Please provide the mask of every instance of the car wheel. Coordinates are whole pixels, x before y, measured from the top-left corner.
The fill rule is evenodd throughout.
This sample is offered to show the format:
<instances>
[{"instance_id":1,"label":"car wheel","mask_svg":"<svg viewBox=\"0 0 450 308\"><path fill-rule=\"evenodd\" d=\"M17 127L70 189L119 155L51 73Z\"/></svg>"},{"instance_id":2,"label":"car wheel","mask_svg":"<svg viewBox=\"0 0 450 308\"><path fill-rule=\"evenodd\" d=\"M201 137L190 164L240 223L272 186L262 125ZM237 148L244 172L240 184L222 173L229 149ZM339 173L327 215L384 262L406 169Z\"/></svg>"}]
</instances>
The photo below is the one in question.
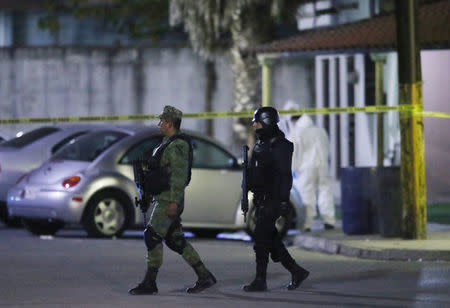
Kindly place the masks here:
<instances>
[{"instance_id":1,"label":"car wheel","mask_svg":"<svg viewBox=\"0 0 450 308\"><path fill-rule=\"evenodd\" d=\"M107 192L102 192L92 197L88 204L82 223L85 229L90 237L106 237L121 236L124 231L129 224L130 219L130 215L127 210L129 201L127 199L124 195L116 191L111 191Z\"/></svg>"},{"instance_id":2,"label":"car wheel","mask_svg":"<svg viewBox=\"0 0 450 308\"><path fill-rule=\"evenodd\" d=\"M276 223L276 227L281 237L284 237L289 229L295 227L296 223L296 212L294 207L290 202L290 209L289 213L285 216L281 216L277 219ZM254 235L254 232L256 224L256 210L255 206L252 206L249 211L247 215L247 222L246 231L253 239Z\"/></svg>"},{"instance_id":3,"label":"car wheel","mask_svg":"<svg viewBox=\"0 0 450 308\"><path fill-rule=\"evenodd\" d=\"M40 220L26 219L22 219L22 222L25 228L30 232L35 235L53 235L59 230L64 227L64 223L58 221Z\"/></svg>"}]
</instances>

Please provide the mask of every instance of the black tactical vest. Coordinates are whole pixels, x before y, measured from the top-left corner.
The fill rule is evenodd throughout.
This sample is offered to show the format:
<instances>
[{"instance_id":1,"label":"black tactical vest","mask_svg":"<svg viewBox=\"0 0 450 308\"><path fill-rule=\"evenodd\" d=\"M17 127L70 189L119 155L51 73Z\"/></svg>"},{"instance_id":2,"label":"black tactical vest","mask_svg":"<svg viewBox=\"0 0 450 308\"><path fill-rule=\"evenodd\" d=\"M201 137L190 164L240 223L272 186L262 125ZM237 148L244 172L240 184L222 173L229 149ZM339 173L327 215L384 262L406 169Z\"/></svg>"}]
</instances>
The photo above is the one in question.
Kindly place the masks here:
<instances>
[{"instance_id":1,"label":"black tactical vest","mask_svg":"<svg viewBox=\"0 0 450 308\"><path fill-rule=\"evenodd\" d=\"M270 139L263 140L258 139L253 147L252 156L250 160L249 177L249 184L250 190L255 193L260 192L265 192L271 189L272 183L271 179L273 170L273 159L272 150L274 143L281 138L277 136Z\"/></svg>"},{"instance_id":2,"label":"black tactical vest","mask_svg":"<svg viewBox=\"0 0 450 308\"><path fill-rule=\"evenodd\" d=\"M191 140L188 135L182 134L177 134L169 138L167 142L162 144L155 149L151 158L148 163L148 170L145 176L145 188L150 194L154 195L158 195L169 188L169 177L168 166L161 166L161 161L164 151L170 143L177 139L181 139L187 142L189 146L188 167L188 176L186 182L186 186L190 183L191 177L192 172L191 172L193 161L193 149L192 145Z\"/></svg>"}]
</instances>

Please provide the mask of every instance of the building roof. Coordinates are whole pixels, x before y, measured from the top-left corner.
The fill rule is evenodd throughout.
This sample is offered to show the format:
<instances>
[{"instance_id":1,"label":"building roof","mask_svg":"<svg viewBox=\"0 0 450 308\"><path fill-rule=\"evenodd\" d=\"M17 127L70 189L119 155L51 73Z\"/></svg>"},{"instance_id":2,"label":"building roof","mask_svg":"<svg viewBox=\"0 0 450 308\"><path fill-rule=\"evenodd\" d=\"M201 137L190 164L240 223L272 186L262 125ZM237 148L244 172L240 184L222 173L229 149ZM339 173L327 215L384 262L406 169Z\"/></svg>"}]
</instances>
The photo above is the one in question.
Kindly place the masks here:
<instances>
[{"instance_id":1,"label":"building roof","mask_svg":"<svg viewBox=\"0 0 450 308\"><path fill-rule=\"evenodd\" d=\"M317 52L335 52L339 50L345 51L370 49L371 51L396 49L396 25L395 14L377 16L370 19L363 20L338 26L306 31L290 38L275 41L245 50L251 53L279 53L302 52L308 51ZM419 8L419 40L422 48L429 49L450 47L450 0L423 5Z\"/></svg>"}]
</instances>

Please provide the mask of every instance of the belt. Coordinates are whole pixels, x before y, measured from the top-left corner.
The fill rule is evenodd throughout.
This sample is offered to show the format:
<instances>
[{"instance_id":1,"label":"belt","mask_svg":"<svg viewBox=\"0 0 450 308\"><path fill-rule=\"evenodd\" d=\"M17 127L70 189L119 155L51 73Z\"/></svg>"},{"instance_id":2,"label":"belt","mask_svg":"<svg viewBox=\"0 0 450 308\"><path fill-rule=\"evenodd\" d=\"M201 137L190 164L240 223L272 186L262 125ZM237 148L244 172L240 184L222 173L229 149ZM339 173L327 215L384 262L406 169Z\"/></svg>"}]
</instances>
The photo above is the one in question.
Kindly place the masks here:
<instances>
[{"instance_id":1,"label":"belt","mask_svg":"<svg viewBox=\"0 0 450 308\"><path fill-rule=\"evenodd\" d=\"M261 202L264 201L275 201L278 199L274 199L272 195L273 194L267 193L259 193L254 195L254 199L255 203Z\"/></svg>"}]
</instances>

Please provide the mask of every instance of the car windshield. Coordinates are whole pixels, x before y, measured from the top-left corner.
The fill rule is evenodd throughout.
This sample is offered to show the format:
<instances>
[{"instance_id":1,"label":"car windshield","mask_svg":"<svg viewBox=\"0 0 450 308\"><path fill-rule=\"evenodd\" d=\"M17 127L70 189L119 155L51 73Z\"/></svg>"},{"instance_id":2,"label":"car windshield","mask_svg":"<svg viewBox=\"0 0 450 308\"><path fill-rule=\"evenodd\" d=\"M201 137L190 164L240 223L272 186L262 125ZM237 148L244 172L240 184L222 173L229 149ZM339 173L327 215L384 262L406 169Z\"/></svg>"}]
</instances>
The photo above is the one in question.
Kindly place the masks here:
<instances>
[{"instance_id":1,"label":"car windshield","mask_svg":"<svg viewBox=\"0 0 450 308\"><path fill-rule=\"evenodd\" d=\"M2 143L1 144L0 146L5 147L23 148L24 147L38 140L56 132L60 130L59 128L51 127L42 127L29 132L22 135L22 136L11 139Z\"/></svg>"},{"instance_id":2,"label":"car windshield","mask_svg":"<svg viewBox=\"0 0 450 308\"><path fill-rule=\"evenodd\" d=\"M95 160L98 156L115 143L126 136L128 135L122 132L110 131L103 131L91 133L77 140L71 141L71 143L64 147L53 156L52 159L57 160L70 160L85 161L89 162Z\"/></svg>"}]
</instances>

